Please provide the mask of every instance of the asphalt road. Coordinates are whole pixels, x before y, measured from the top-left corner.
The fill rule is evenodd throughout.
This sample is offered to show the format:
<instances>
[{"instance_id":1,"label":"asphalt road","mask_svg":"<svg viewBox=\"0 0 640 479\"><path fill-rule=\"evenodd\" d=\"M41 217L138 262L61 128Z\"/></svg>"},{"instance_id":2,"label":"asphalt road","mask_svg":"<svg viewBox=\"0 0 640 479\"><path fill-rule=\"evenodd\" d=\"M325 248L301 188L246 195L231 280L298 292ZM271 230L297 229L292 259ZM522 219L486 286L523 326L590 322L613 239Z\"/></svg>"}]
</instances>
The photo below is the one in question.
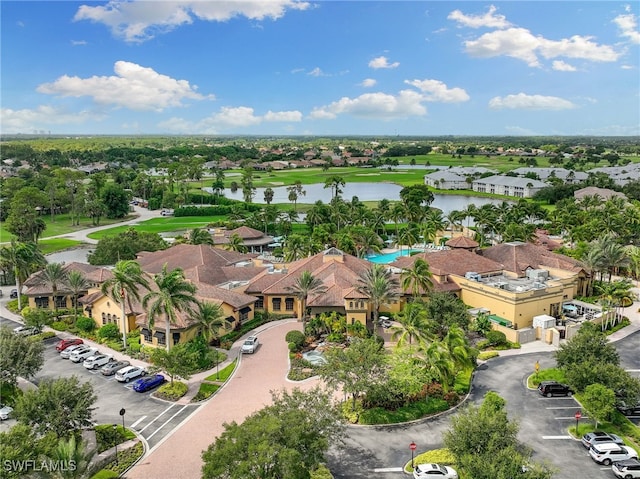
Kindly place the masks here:
<instances>
[{"instance_id":1,"label":"asphalt road","mask_svg":"<svg viewBox=\"0 0 640 479\"><path fill-rule=\"evenodd\" d=\"M45 365L32 381L37 385L42 379L76 376L82 381L88 381L93 385L95 393L98 398L95 404L94 421L98 424L122 424L122 418L119 414L120 409L125 408L125 426L135 429L147 442L150 448L158 443L188 416L200 406L196 404L181 405L165 401L152 397L152 392L140 393L133 391L131 382L127 384L116 381L114 376L108 377L103 376L99 371L90 371L83 367L81 363L76 363L60 358L58 352L54 349L59 339L53 338L45 341ZM12 328L18 326L16 322L0 317L0 325L6 324ZM13 424L13 420L3 421L0 431L5 430Z\"/></svg>"},{"instance_id":2,"label":"asphalt road","mask_svg":"<svg viewBox=\"0 0 640 479\"><path fill-rule=\"evenodd\" d=\"M537 353L492 359L476 371L469 401L480 402L487 391L495 391L507 401L507 409L511 418L517 420L520 425L519 440L533 449L533 460L550 463L558 471L553 479L600 479L613 477L609 467L599 466L592 461L579 441L572 439L567 433L567 428L575 423L574 413L581 408L573 398L543 398L534 390L528 390L525 379L533 372L535 362L539 361L542 368L554 367L555 361L551 353ZM406 477L401 471L402 466L412 458L409 445L413 440L417 445L416 453L442 447L442 435L449 427L449 414L432 420L394 427L349 427L345 443L334 446L329 453L328 464L336 479L383 478L395 478ZM630 370L640 370L640 331L615 343L620 354L623 367ZM583 423L589 419L583 416Z\"/></svg>"}]
</instances>

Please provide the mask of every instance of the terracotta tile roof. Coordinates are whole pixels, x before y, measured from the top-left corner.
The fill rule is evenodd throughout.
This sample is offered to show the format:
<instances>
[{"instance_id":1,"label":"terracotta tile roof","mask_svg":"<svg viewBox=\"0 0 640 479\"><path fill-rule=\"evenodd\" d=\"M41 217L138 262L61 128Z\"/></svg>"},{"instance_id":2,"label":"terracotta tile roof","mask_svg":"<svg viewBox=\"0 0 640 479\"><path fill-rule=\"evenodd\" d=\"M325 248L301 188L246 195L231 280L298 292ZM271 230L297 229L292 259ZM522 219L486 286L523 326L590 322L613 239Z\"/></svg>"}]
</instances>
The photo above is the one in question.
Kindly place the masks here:
<instances>
[{"instance_id":1,"label":"terracotta tile roof","mask_svg":"<svg viewBox=\"0 0 640 479\"><path fill-rule=\"evenodd\" d=\"M100 284L113 276L110 270L105 268L77 262L72 262L64 265L63 269L67 274L72 271L77 271L81 273L86 280L92 283ZM51 295L53 291L50 285L47 284L44 278L43 269L31 275L22 285L27 288L25 291L26 296L45 295ZM73 293L62 283L58 285L57 292L61 295L68 295Z\"/></svg>"},{"instance_id":2,"label":"terracotta tile roof","mask_svg":"<svg viewBox=\"0 0 640 479\"><path fill-rule=\"evenodd\" d=\"M452 248L477 248L480 244L472 239L465 236L459 236L446 241L445 245Z\"/></svg>"},{"instance_id":3,"label":"terracotta tile roof","mask_svg":"<svg viewBox=\"0 0 640 479\"><path fill-rule=\"evenodd\" d=\"M525 276L527 268L537 269L547 267L569 271L578 272L584 269L584 265L579 261L564 255L548 251L547 248L530 243L514 242L510 242L493 246L482 250L482 255L494 261L499 262L503 265L505 270L518 274L518 276Z\"/></svg>"},{"instance_id":4,"label":"terracotta tile roof","mask_svg":"<svg viewBox=\"0 0 640 479\"><path fill-rule=\"evenodd\" d=\"M229 304L236 310L246 306L253 305L257 298L243 293L201 283L195 284L198 288L196 295L198 299L211 301L219 304L223 302Z\"/></svg>"},{"instance_id":5,"label":"terracotta tile roof","mask_svg":"<svg viewBox=\"0 0 640 479\"><path fill-rule=\"evenodd\" d=\"M420 253L415 255L400 257L389 265L399 268L411 268L418 258L424 259L429 265L431 271L434 275L441 276L452 274L463 276L468 272L486 273L502 271L503 267L500 263L470 251L460 248L456 249Z\"/></svg>"}]
</instances>

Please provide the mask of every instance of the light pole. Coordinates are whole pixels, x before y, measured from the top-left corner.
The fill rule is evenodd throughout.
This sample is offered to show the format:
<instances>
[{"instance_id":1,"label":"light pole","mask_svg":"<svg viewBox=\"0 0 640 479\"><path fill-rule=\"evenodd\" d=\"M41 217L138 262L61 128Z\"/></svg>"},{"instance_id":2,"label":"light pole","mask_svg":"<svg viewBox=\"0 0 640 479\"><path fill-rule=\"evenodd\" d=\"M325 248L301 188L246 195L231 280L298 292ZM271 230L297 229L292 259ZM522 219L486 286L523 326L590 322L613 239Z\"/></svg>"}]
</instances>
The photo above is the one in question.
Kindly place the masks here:
<instances>
[{"instance_id":1,"label":"light pole","mask_svg":"<svg viewBox=\"0 0 640 479\"><path fill-rule=\"evenodd\" d=\"M412 441L409 447L410 447L411 453L411 469L415 468L414 467L414 453L416 449L417 446L415 442L413 441Z\"/></svg>"},{"instance_id":2,"label":"light pole","mask_svg":"<svg viewBox=\"0 0 640 479\"><path fill-rule=\"evenodd\" d=\"M121 408L119 412L119 414L122 418L123 435L124 433L125 435L125 417L124 417L126 412L125 408Z\"/></svg>"},{"instance_id":3,"label":"light pole","mask_svg":"<svg viewBox=\"0 0 640 479\"><path fill-rule=\"evenodd\" d=\"M118 464L118 459L117 440L118 442L117 433L117 425L115 424L113 424L114 439L115 445L115 462L117 466Z\"/></svg>"}]
</instances>

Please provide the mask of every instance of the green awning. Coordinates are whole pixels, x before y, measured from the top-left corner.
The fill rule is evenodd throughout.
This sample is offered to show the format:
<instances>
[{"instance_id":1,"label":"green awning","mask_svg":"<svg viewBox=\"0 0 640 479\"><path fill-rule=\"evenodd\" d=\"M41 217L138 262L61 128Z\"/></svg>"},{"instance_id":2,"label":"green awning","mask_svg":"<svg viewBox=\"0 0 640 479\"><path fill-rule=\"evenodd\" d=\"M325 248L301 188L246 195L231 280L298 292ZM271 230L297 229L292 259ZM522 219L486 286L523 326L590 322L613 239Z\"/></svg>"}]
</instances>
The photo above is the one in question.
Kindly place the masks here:
<instances>
[{"instance_id":1,"label":"green awning","mask_svg":"<svg viewBox=\"0 0 640 479\"><path fill-rule=\"evenodd\" d=\"M500 317L496 315L489 315L490 320L499 324L502 326L508 327L512 327L512 322L504 318Z\"/></svg>"}]
</instances>

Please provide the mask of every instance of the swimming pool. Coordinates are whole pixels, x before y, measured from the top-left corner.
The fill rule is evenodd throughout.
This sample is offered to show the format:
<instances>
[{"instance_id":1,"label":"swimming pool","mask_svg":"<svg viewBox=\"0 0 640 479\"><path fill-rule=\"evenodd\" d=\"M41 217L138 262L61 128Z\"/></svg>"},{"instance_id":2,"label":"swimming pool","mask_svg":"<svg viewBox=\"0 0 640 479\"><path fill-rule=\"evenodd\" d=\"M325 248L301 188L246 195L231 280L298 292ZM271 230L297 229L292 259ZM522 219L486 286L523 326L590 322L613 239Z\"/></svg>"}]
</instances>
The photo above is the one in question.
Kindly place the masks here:
<instances>
[{"instance_id":1,"label":"swimming pool","mask_svg":"<svg viewBox=\"0 0 640 479\"><path fill-rule=\"evenodd\" d=\"M398 257L403 256L407 256L411 253L417 252L421 252L423 251L418 249L408 250L403 250L390 253L369 255L365 259L373 263L380 264L387 264L395 261Z\"/></svg>"}]
</instances>

